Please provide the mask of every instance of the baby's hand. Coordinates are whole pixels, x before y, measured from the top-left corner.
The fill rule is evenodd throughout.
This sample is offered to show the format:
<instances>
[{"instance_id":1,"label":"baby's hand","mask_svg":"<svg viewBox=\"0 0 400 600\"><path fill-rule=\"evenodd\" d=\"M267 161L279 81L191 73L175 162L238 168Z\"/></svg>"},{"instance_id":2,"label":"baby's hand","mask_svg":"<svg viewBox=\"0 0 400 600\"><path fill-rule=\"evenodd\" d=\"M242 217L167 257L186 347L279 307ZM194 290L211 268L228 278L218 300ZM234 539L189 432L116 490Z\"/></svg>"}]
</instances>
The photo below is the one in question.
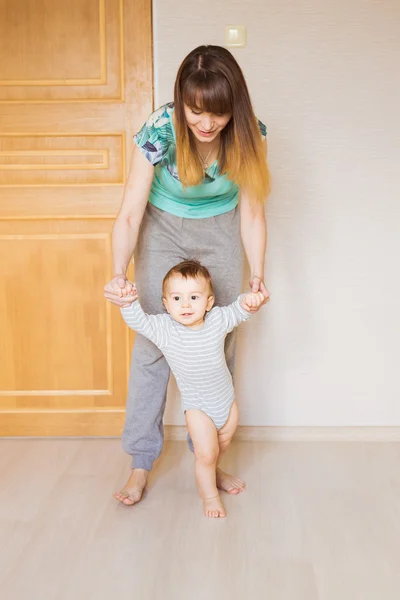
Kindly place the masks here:
<instances>
[{"instance_id":1,"label":"baby's hand","mask_svg":"<svg viewBox=\"0 0 400 600\"><path fill-rule=\"evenodd\" d=\"M120 297L124 299L126 301L130 301L132 302L138 299L138 295L136 285L128 280L125 281L125 285L124 287L120 289Z\"/></svg>"},{"instance_id":2,"label":"baby's hand","mask_svg":"<svg viewBox=\"0 0 400 600\"><path fill-rule=\"evenodd\" d=\"M259 292L249 292L242 298L241 303L242 307L246 310L250 312L255 309L261 306L266 298L260 290Z\"/></svg>"},{"instance_id":3,"label":"baby's hand","mask_svg":"<svg viewBox=\"0 0 400 600\"><path fill-rule=\"evenodd\" d=\"M115 274L112 278L104 287L104 295L107 300L120 307L128 307L133 301L137 299L137 292L135 284L131 283L123 274Z\"/></svg>"}]
</instances>

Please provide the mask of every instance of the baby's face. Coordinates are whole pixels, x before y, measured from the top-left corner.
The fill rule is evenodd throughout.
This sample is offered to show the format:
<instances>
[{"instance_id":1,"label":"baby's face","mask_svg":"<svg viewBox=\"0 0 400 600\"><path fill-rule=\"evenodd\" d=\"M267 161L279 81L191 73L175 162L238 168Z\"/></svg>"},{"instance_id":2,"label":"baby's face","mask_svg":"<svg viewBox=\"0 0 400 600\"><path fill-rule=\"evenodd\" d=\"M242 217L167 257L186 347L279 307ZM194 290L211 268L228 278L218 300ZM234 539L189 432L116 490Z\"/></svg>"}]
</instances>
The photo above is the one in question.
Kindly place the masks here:
<instances>
[{"instance_id":1,"label":"baby's face","mask_svg":"<svg viewBox=\"0 0 400 600\"><path fill-rule=\"evenodd\" d=\"M214 301L207 282L202 276L197 279L185 278L178 274L170 278L165 289L165 295L163 299L164 305L171 317L176 321L191 328L200 328L203 324L205 313L212 308Z\"/></svg>"}]
</instances>

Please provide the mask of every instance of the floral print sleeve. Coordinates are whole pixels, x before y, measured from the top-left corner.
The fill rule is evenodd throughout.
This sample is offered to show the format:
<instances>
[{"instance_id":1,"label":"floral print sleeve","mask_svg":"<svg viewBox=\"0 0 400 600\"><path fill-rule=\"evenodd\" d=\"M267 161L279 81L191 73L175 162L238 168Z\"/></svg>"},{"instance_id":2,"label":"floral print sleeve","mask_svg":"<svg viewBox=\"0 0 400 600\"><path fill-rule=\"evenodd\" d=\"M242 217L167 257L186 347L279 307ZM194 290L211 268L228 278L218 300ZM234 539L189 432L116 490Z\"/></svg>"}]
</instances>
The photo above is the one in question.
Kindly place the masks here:
<instances>
[{"instance_id":1,"label":"floral print sleeve","mask_svg":"<svg viewBox=\"0 0 400 600\"><path fill-rule=\"evenodd\" d=\"M258 124L261 135L263 140L266 139L267 135L267 129L265 124L258 119L257 120Z\"/></svg>"},{"instance_id":2,"label":"floral print sleeve","mask_svg":"<svg viewBox=\"0 0 400 600\"><path fill-rule=\"evenodd\" d=\"M173 104L169 103L154 112L149 118L138 133L133 136L133 140L138 147L151 164L155 166L161 162L168 152L171 144L175 144L171 124L171 117L173 110Z\"/></svg>"}]
</instances>

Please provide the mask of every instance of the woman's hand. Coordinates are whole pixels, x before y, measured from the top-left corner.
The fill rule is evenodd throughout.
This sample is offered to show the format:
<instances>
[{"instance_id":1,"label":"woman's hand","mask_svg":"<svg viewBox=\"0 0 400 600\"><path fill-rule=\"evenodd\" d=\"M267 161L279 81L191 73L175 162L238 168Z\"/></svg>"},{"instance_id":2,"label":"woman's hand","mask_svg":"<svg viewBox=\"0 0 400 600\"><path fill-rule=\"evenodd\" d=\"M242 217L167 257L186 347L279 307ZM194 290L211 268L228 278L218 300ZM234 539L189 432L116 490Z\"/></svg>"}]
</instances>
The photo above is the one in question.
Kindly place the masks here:
<instances>
[{"instance_id":1,"label":"woman's hand","mask_svg":"<svg viewBox=\"0 0 400 600\"><path fill-rule=\"evenodd\" d=\"M253 276L249 282L250 288L253 293L261 292L264 296L264 300L259 306L255 307L249 307L249 312L255 313L264 305L269 301L270 297L270 293L267 289L263 280L258 276Z\"/></svg>"},{"instance_id":2,"label":"woman's hand","mask_svg":"<svg viewBox=\"0 0 400 600\"><path fill-rule=\"evenodd\" d=\"M114 304L121 307L128 307L138 296L136 286L127 279L124 275L120 274L121 275L116 275L104 286L104 294L105 298Z\"/></svg>"}]
</instances>

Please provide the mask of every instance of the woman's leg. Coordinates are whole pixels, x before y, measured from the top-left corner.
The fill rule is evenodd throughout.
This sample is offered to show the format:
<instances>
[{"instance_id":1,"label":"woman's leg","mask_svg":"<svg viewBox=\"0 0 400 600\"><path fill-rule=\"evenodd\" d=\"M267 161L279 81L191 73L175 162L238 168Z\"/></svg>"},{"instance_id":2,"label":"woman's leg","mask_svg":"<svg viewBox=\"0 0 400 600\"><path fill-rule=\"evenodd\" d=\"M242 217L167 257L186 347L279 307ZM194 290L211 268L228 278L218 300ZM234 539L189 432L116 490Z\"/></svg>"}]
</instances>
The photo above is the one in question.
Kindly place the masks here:
<instances>
[{"instance_id":1,"label":"woman's leg","mask_svg":"<svg viewBox=\"0 0 400 600\"><path fill-rule=\"evenodd\" d=\"M164 356L157 347L141 335L137 334L133 349L127 400L125 425L122 437L123 449L132 456L132 471L124 488L113 496L128 506L140 501L153 462L159 457L162 449L164 436L163 429L163 417L170 370ZM162 302L162 281L168 270L182 259L174 241L179 239L182 219L159 210L149 204L144 217L135 254L135 279L141 304L146 313L153 314L165 312Z\"/></svg>"},{"instance_id":2,"label":"woman's leg","mask_svg":"<svg viewBox=\"0 0 400 600\"><path fill-rule=\"evenodd\" d=\"M187 426L194 446L195 460L195 474L200 494L203 500L204 512L207 517L211 518L226 517L226 512L221 502L216 484L216 469L219 452L218 432L213 421L203 411L194 409L185 411Z\"/></svg>"},{"instance_id":3,"label":"woman's leg","mask_svg":"<svg viewBox=\"0 0 400 600\"><path fill-rule=\"evenodd\" d=\"M137 334L133 349L128 391L126 420L122 437L123 450L132 456L132 471L128 480L123 489L114 494L115 498L127 505L132 505L140 501L144 489L147 483L148 474L152 467L153 463L160 455L164 441L163 420L170 369L164 357L157 347L141 335Z\"/></svg>"}]
</instances>

